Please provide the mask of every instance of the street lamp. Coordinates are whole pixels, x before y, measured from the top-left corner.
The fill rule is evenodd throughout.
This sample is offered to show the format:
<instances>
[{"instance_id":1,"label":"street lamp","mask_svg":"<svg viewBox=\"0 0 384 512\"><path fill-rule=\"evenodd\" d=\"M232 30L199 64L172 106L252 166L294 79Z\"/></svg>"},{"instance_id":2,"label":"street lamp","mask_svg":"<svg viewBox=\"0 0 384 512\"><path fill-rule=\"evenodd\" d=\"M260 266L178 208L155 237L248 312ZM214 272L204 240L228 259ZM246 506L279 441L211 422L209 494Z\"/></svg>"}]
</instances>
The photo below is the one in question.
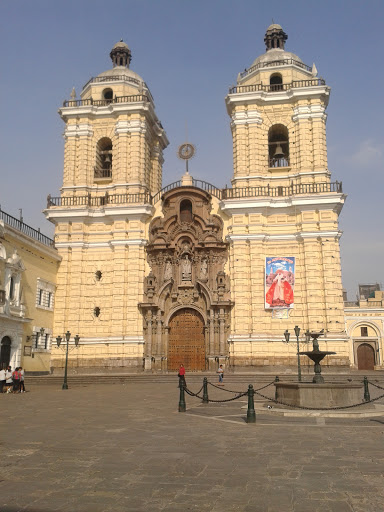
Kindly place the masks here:
<instances>
[{"instance_id":1,"label":"street lamp","mask_svg":"<svg viewBox=\"0 0 384 512\"><path fill-rule=\"evenodd\" d=\"M302 380L301 369L300 356L299 337L301 329L297 325L293 328L296 336L297 344L297 354L298 376L298 381L301 382ZM284 335L286 343L289 343L290 335L290 334L287 328L285 332L284 330ZM310 339L310 334L308 329L305 333L305 340L307 343Z\"/></svg>"},{"instance_id":2,"label":"street lamp","mask_svg":"<svg viewBox=\"0 0 384 512\"><path fill-rule=\"evenodd\" d=\"M65 333L66 345L66 353L65 370L64 381L62 387L63 391L68 389L67 378L68 355L69 349L69 343L71 335L70 331L69 330ZM75 335L77 336L74 336L75 347L78 347L80 339L79 335ZM62 341L62 337L61 336L57 336L56 341L59 348Z\"/></svg>"}]
</instances>

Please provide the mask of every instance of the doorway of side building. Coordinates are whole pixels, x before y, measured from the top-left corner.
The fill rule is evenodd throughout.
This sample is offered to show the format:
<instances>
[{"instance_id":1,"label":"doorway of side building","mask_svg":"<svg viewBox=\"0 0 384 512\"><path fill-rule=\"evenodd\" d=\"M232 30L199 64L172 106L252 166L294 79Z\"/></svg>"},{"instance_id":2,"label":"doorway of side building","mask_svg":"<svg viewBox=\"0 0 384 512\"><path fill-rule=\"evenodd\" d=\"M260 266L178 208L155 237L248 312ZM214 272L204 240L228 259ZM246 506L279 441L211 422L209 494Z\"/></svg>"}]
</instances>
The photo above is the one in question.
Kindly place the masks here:
<instances>
[{"instance_id":1,"label":"doorway of side building","mask_svg":"<svg viewBox=\"0 0 384 512\"><path fill-rule=\"evenodd\" d=\"M8 367L9 366L11 351L11 340L8 336L4 336L1 341L0 352L0 369L3 369Z\"/></svg>"},{"instance_id":2,"label":"doorway of side building","mask_svg":"<svg viewBox=\"0 0 384 512\"><path fill-rule=\"evenodd\" d=\"M363 343L358 346L357 350L358 370L374 370L375 360L375 352L373 347L367 343Z\"/></svg>"},{"instance_id":3,"label":"doorway of side building","mask_svg":"<svg viewBox=\"0 0 384 512\"><path fill-rule=\"evenodd\" d=\"M169 323L168 358L168 370L179 370L180 364L184 364L187 371L201 371L205 370L205 346L204 323L202 316L195 310L190 308L186 308L176 312L172 317Z\"/></svg>"}]
</instances>

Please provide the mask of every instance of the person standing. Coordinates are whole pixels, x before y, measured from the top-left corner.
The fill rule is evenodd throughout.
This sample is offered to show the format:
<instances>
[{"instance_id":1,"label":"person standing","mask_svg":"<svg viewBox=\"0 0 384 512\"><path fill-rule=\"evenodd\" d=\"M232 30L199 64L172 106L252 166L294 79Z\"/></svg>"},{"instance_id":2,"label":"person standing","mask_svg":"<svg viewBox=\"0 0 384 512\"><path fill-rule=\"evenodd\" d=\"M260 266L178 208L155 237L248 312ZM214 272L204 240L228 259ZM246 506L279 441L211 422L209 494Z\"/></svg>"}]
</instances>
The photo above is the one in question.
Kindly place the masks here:
<instances>
[{"instance_id":1,"label":"person standing","mask_svg":"<svg viewBox=\"0 0 384 512\"><path fill-rule=\"evenodd\" d=\"M24 376L24 369L21 367L19 367L20 381L20 392L23 393L23 392L25 393Z\"/></svg>"},{"instance_id":2,"label":"person standing","mask_svg":"<svg viewBox=\"0 0 384 512\"><path fill-rule=\"evenodd\" d=\"M13 384L13 393L21 392L20 391L20 378L19 369L17 366L12 374Z\"/></svg>"},{"instance_id":3,"label":"person standing","mask_svg":"<svg viewBox=\"0 0 384 512\"><path fill-rule=\"evenodd\" d=\"M182 382L185 389L186 386L185 375L185 368L183 364L180 365L178 376L179 378L179 388L181 385Z\"/></svg>"},{"instance_id":4,"label":"person standing","mask_svg":"<svg viewBox=\"0 0 384 512\"><path fill-rule=\"evenodd\" d=\"M2 393L4 392L4 388L6 383L6 373L5 369L0 369L0 393Z\"/></svg>"},{"instance_id":5,"label":"person standing","mask_svg":"<svg viewBox=\"0 0 384 512\"><path fill-rule=\"evenodd\" d=\"M219 375L219 385L223 385L223 381L224 373L223 365L221 364L218 369L217 372Z\"/></svg>"},{"instance_id":6,"label":"person standing","mask_svg":"<svg viewBox=\"0 0 384 512\"><path fill-rule=\"evenodd\" d=\"M8 366L7 370L6 371L6 382L5 386L8 393L10 393L12 390L12 386L13 382L12 377L12 373L11 366Z\"/></svg>"}]
</instances>

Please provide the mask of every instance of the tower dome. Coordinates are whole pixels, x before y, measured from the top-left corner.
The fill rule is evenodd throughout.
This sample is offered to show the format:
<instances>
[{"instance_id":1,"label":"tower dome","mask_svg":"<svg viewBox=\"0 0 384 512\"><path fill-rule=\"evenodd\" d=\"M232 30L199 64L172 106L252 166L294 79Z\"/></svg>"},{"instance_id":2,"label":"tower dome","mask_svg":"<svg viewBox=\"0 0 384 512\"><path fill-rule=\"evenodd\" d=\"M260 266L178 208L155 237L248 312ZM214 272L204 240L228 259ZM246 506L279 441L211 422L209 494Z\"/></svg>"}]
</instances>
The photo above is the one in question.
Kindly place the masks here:
<instances>
[{"instance_id":1,"label":"tower dome","mask_svg":"<svg viewBox=\"0 0 384 512\"><path fill-rule=\"evenodd\" d=\"M110 57L113 65L112 69L107 70L99 74L97 78L106 77L112 77L116 76L129 78L131 83L141 87L145 85L145 83L141 76L140 76L129 68L130 63L132 58L131 52L127 44L123 40L119 40L113 47L110 53Z\"/></svg>"}]
</instances>

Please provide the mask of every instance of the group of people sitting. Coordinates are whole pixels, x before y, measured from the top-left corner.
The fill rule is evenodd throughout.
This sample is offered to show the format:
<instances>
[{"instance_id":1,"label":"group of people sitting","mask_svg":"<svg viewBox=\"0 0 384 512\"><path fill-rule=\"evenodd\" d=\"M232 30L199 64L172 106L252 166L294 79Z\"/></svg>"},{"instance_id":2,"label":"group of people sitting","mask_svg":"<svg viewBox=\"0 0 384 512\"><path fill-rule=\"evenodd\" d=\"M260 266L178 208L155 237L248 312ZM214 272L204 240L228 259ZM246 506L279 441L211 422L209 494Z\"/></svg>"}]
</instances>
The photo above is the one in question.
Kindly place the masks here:
<instances>
[{"instance_id":1,"label":"group of people sitting","mask_svg":"<svg viewBox=\"0 0 384 512\"><path fill-rule=\"evenodd\" d=\"M22 367L18 367L12 372L11 366L9 366L5 369L0 369L0 393L21 393L25 392L24 379L24 371Z\"/></svg>"}]
</instances>

